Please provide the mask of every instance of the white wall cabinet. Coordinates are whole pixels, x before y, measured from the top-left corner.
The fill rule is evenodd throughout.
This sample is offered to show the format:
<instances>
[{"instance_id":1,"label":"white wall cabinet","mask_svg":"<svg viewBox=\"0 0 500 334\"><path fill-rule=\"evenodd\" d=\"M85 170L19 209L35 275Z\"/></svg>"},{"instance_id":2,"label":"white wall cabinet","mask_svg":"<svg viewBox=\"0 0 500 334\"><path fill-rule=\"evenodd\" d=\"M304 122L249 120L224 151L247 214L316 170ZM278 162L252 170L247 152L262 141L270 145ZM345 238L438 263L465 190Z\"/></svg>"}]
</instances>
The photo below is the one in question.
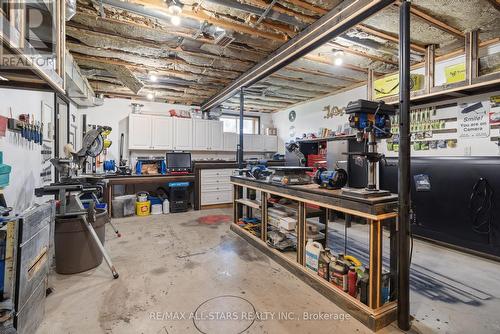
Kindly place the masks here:
<instances>
[{"instance_id":1,"label":"white wall cabinet","mask_svg":"<svg viewBox=\"0 0 500 334\"><path fill-rule=\"evenodd\" d=\"M183 118L174 118L173 124L174 128L173 147L174 150L193 150L193 124L191 119Z\"/></svg>"},{"instance_id":2,"label":"white wall cabinet","mask_svg":"<svg viewBox=\"0 0 500 334\"><path fill-rule=\"evenodd\" d=\"M233 152L237 150L237 145L239 140L239 136L237 133L229 132L224 132L223 135L224 147L224 151L233 151Z\"/></svg>"},{"instance_id":3,"label":"white wall cabinet","mask_svg":"<svg viewBox=\"0 0 500 334\"><path fill-rule=\"evenodd\" d=\"M209 150L209 141L210 125L208 120L198 119L193 119L193 150Z\"/></svg>"},{"instance_id":4,"label":"white wall cabinet","mask_svg":"<svg viewBox=\"0 0 500 334\"><path fill-rule=\"evenodd\" d=\"M223 122L217 121L209 121L210 126L209 136L210 134L210 150L215 151L220 151L224 149L223 132Z\"/></svg>"},{"instance_id":5,"label":"white wall cabinet","mask_svg":"<svg viewBox=\"0 0 500 334\"><path fill-rule=\"evenodd\" d=\"M218 121L205 120L201 119L193 119L193 150L212 151L221 151L224 149L223 130L223 123Z\"/></svg>"},{"instance_id":6,"label":"white wall cabinet","mask_svg":"<svg viewBox=\"0 0 500 334\"><path fill-rule=\"evenodd\" d=\"M263 136L264 138L264 147L266 152L277 152L278 150L278 141L277 136Z\"/></svg>"},{"instance_id":7,"label":"white wall cabinet","mask_svg":"<svg viewBox=\"0 0 500 334\"><path fill-rule=\"evenodd\" d=\"M167 150L172 149L172 133L173 127L171 118L158 116L134 114L129 116L129 125L128 148L134 150Z\"/></svg>"},{"instance_id":8,"label":"white wall cabinet","mask_svg":"<svg viewBox=\"0 0 500 334\"><path fill-rule=\"evenodd\" d=\"M128 137L129 149L151 149L152 144L151 139L151 120L150 116L146 115L137 115L131 114L129 120L129 135Z\"/></svg>"},{"instance_id":9,"label":"white wall cabinet","mask_svg":"<svg viewBox=\"0 0 500 334\"><path fill-rule=\"evenodd\" d=\"M151 118L152 125L151 123L152 132L151 130L152 140L152 148L156 150L171 150L173 147L173 120L171 117L153 116Z\"/></svg>"}]
</instances>

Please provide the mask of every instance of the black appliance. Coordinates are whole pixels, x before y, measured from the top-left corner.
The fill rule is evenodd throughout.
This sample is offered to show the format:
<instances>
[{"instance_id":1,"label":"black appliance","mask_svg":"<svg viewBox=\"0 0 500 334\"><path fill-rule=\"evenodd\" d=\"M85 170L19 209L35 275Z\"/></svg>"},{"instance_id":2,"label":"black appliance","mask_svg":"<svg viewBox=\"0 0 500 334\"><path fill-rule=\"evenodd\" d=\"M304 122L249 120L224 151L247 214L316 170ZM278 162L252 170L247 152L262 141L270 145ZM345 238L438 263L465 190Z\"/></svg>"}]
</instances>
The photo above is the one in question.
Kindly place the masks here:
<instances>
[{"instance_id":1,"label":"black appliance","mask_svg":"<svg viewBox=\"0 0 500 334\"><path fill-rule=\"evenodd\" d=\"M170 206L170 213L186 212L189 207L189 182L170 182L169 185L169 197L168 195Z\"/></svg>"},{"instance_id":2,"label":"black appliance","mask_svg":"<svg viewBox=\"0 0 500 334\"><path fill-rule=\"evenodd\" d=\"M452 245L462 249L470 250L500 257L500 179L497 174L500 169L500 158L496 157L412 157L411 162L411 173L412 181L411 194L413 216L411 230L414 235L423 237ZM398 176L397 158L387 158L387 164L380 163L380 187L397 193L398 184L397 180ZM490 195L483 196L484 189L487 182ZM478 182L481 178L485 181Z\"/></svg>"},{"instance_id":3,"label":"black appliance","mask_svg":"<svg viewBox=\"0 0 500 334\"><path fill-rule=\"evenodd\" d=\"M179 152L167 152L166 155L166 167L167 173L187 173L191 172L192 166L191 153Z\"/></svg>"}]
</instances>

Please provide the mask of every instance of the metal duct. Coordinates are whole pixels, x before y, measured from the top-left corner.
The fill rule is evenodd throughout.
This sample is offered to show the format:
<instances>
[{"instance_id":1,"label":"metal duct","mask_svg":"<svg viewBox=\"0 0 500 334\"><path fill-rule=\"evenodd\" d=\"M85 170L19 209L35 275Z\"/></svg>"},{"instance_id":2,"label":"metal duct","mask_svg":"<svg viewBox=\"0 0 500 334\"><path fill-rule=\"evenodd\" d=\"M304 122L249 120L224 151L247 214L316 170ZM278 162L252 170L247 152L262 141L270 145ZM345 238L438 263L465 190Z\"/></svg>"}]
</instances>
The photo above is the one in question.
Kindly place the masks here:
<instances>
[{"instance_id":1,"label":"metal duct","mask_svg":"<svg viewBox=\"0 0 500 334\"><path fill-rule=\"evenodd\" d=\"M205 0L208 2L223 6L234 9L242 11L259 16L263 16L266 12L266 10L262 9L235 1L231 0ZM294 17L286 14L283 14L274 10L270 9L264 17L287 24L301 28L305 28L306 24Z\"/></svg>"},{"instance_id":2,"label":"metal duct","mask_svg":"<svg viewBox=\"0 0 500 334\"><path fill-rule=\"evenodd\" d=\"M66 6L65 15L66 21L70 21L72 17L76 14L77 4L77 0L66 0Z\"/></svg>"}]
</instances>

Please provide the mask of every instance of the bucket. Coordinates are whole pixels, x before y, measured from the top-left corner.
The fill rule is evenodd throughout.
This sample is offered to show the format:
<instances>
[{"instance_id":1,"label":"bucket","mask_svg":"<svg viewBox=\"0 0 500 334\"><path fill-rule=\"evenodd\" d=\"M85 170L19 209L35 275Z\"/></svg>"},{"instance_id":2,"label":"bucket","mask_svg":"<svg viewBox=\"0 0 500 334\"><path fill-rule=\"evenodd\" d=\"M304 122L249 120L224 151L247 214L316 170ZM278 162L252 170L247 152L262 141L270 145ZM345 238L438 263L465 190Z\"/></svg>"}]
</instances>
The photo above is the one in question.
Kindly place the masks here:
<instances>
[{"instance_id":1,"label":"bucket","mask_svg":"<svg viewBox=\"0 0 500 334\"><path fill-rule=\"evenodd\" d=\"M140 202L146 202L148 199L148 195L150 195L146 192L141 192L137 194L137 201Z\"/></svg>"},{"instance_id":2,"label":"bucket","mask_svg":"<svg viewBox=\"0 0 500 334\"><path fill-rule=\"evenodd\" d=\"M103 256L80 216L71 218L56 218L55 225L55 250L56 272L60 274L74 274L89 270L100 265L103 259ZM105 225L109 220L107 211L102 209L96 209L96 221L92 225L103 246L105 242Z\"/></svg>"},{"instance_id":3,"label":"bucket","mask_svg":"<svg viewBox=\"0 0 500 334\"><path fill-rule=\"evenodd\" d=\"M144 201L146 202L136 202L136 215L139 216L148 216L150 213L150 209L151 203L148 201Z\"/></svg>"},{"instance_id":4,"label":"bucket","mask_svg":"<svg viewBox=\"0 0 500 334\"><path fill-rule=\"evenodd\" d=\"M154 215L158 215L163 213L163 209L162 204L153 204L151 207L151 214Z\"/></svg>"}]
</instances>

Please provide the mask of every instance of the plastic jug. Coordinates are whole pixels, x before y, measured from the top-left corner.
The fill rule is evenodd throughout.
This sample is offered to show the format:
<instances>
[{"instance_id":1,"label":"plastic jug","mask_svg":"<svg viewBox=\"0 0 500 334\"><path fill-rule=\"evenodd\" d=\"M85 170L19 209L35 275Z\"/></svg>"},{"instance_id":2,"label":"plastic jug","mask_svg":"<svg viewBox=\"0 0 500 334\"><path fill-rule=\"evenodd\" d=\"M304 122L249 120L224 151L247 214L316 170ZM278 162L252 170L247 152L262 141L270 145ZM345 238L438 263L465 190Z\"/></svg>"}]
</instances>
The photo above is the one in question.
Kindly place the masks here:
<instances>
[{"instance_id":1,"label":"plastic jug","mask_svg":"<svg viewBox=\"0 0 500 334\"><path fill-rule=\"evenodd\" d=\"M163 202L163 214L169 214L170 212L170 204L168 200L169 199L165 199Z\"/></svg>"},{"instance_id":2,"label":"plastic jug","mask_svg":"<svg viewBox=\"0 0 500 334\"><path fill-rule=\"evenodd\" d=\"M330 248L325 248L321 253L319 258L318 267L318 275L324 279L329 281L329 266L333 256L330 252Z\"/></svg>"},{"instance_id":3,"label":"plastic jug","mask_svg":"<svg viewBox=\"0 0 500 334\"><path fill-rule=\"evenodd\" d=\"M311 240L313 239L308 239L308 241L306 245L306 268L316 273L318 272L318 268L319 258L320 255L323 250L323 247L321 243Z\"/></svg>"}]
</instances>

